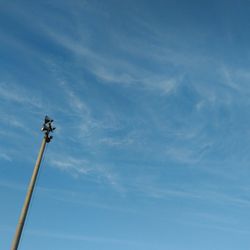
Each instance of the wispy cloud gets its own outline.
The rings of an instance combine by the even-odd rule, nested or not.
[[[83,116],[90,115],[90,113],[89,109],[82,99],[80,98],[79,97],[72,88],[70,88],[69,84],[64,80],[60,80],[59,78],[59,84],[62,89],[63,89],[64,93],[67,97],[67,101],[68,101],[71,107],[75,114],[76,111],[77,113],[82,115]]]
[[[27,128],[23,122],[17,115],[9,114],[5,111],[0,110],[0,114],[2,119],[1,120],[0,124],[4,124],[10,126],[14,128],[19,128],[23,130],[21,131],[26,131],[27,133]]]
[[[59,232],[48,231],[34,230],[27,230],[27,233],[30,235],[46,238],[59,239],[61,239],[69,241],[87,241],[99,243],[109,243],[121,245],[133,246],[137,246],[144,245],[143,243],[139,242],[120,239],[114,238],[109,238],[83,235],[84,234],[75,234],[64,232],[65,233]]]
[[[4,82],[0,83],[0,98],[4,99],[10,102],[14,102],[19,104],[20,105],[29,105],[36,108],[42,108],[42,103],[41,101],[38,97],[34,97],[34,93],[31,93],[24,88],[22,88],[19,86],[9,83],[2,83]]]
[[[76,178],[83,176],[85,176],[89,178],[95,182],[103,182],[111,186],[116,190],[120,192],[124,192],[124,188],[119,181],[119,179],[118,175],[114,172],[113,172],[111,168],[106,166],[102,164],[96,164],[87,160],[83,159],[78,158],[80,157],[75,158],[71,156],[65,156],[65,154],[63,159],[60,157],[53,155],[54,156],[50,156],[49,161],[50,166],[55,167],[70,174]]]
[[[80,63],[91,72],[98,78],[105,82],[110,83],[123,84],[135,86],[139,88],[145,88],[149,90],[158,90],[163,93],[167,94],[173,90],[177,87],[179,81],[179,77],[174,77],[164,73],[156,74],[150,70],[143,67],[137,64],[130,60],[112,56],[106,54],[100,51],[99,52],[92,50],[88,44],[85,40],[81,39],[85,35],[80,35],[80,41],[74,40],[64,34],[59,33],[49,27],[44,27],[44,32],[53,40],[57,43],[64,47],[72,53],[75,57],[78,63]]]
[[[23,184],[21,184],[11,181],[3,180],[0,180],[0,186],[4,188],[11,189],[19,191],[22,190],[22,191],[27,189],[26,188]]]
[[[69,156],[69,157],[61,159],[59,158],[61,157],[55,157],[58,159],[53,159],[54,157],[50,159],[50,165],[64,171],[71,173],[75,176],[77,177],[80,174],[87,174],[92,171],[92,169],[89,165],[88,161],[76,158]]]
[[[64,203],[68,203],[77,204],[77,205],[91,207],[99,209],[104,210],[112,211],[120,213],[132,213],[130,214],[137,213],[137,211],[136,210],[130,207],[120,206],[117,204],[111,204],[100,199],[100,198],[96,199],[91,195],[89,196],[85,193],[81,192],[77,192],[73,190],[54,189],[38,186],[38,190],[45,194],[47,196]]]
[[[194,227],[210,229],[218,231],[231,232],[235,234],[239,234],[248,235],[250,234],[250,230],[247,228],[240,228],[239,225],[230,223],[231,218],[226,218],[229,220],[226,224],[224,223],[218,222],[222,220],[221,219],[220,217],[219,221],[215,220],[217,221],[211,221],[211,215],[210,217],[209,215],[210,221],[204,222],[206,221],[198,222],[194,222],[195,220],[193,219],[192,221],[184,220],[179,221],[180,224],[188,225]],[[214,219],[213,216],[212,218]]]
[[[2,159],[6,161],[10,161],[11,163],[12,159],[12,158],[9,154],[1,152],[0,155],[0,159]]]
[[[107,138],[101,138],[99,141],[100,144],[102,144],[110,146],[120,146],[129,145],[133,144],[134,141],[133,138],[128,137],[121,139],[109,138],[105,137]]]
[[[44,238],[59,239],[67,241],[80,241],[100,243],[110,243],[120,245],[125,245],[129,247],[134,246],[134,247],[139,246],[143,246],[144,244],[142,242],[116,238],[102,237],[92,236],[81,234],[75,234],[71,232],[67,232],[49,231],[47,230],[45,231],[37,229],[33,229],[31,230],[26,230],[26,233],[31,236],[34,236]],[[0,226],[0,230],[3,231],[12,232],[14,228],[7,226]]]
[[[249,208],[250,204],[250,198],[249,193],[240,191],[237,187],[229,189],[222,190],[218,187],[214,186],[206,186],[199,185],[199,187],[185,183],[185,182],[179,185],[174,184],[164,185],[160,186],[157,182],[152,180],[148,181],[134,181],[129,183],[127,188],[128,192],[132,192],[135,193],[139,196],[143,196],[159,200],[170,200],[168,199],[176,200],[180,199],[184,201],[192,201],[200,202],[212,205],[216,207],[219,206],[224,205],[241,208]]]
[[[153,198],[160,199],[164,199],[172,197],[173,198],[178,198],[195,199],[199,199],[202,197],[201,194],[195,192],[191,192],[183,190],[174,189],[162,188],[158,188],[151,186],[152,187],[147,187],[144,192],[145,192],[145,194]]]
[[[175,162],[178,162],[184,164],[191,165],[195,165],[202,161],[204,157],[211,149],[211,148],[213,144],[211,140],[207,139],[206,138],[201,140],[201,139],[198,134],[194,135],[195,134],[192,134],[190,139],[187,135],[186,139],[184,135],[183,142],[184,140],[188,144],[188,141],[190,144],[192,140],[196,142],[192,144],[192,147],[189,146],[191,145],[172,145],[166,149],[166,153],[167,157]]]
[[[40,186],[38,182],[38,184],[36,188],[39,195],[42,195],[46,197],[46,199],[51,198],[60,202],[70,204],[76,204],[80,206],[88,207],[92,207],[97,209],[104,210],[112,211],[120,213],[129,213],[133,214],[138,212],[135,209],[128,207],[121,206],[112,204],[112,205],[102,200],[98,199],[96,199],[92,196],[88,196],[86,193],[82,192],[77,192],[74,190],[69,189],[65,190],[66,189],[61,189],[49,188],[44,186]],[[7,189],[13,190],[16,192],[26,192],[28,183],[18,183],[13,181],[1,180],[0,181],[0,187]]]
[[[234,91],[234,96],[241,94],[249,94],[249,90],[248,86],[250,78],[250,75],[248,69],[246,69],[243,67],[235,67],[229,66],[225,64],[222,64],[219,69],[220,77],[221,77],[221,81],[224,85],[229,87],[230,88]]]

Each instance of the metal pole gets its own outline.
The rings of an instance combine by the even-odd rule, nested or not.
[[[51,132],[56,128],[52,128],[51,123],[54,120],[50,120],[49,126],[47,126],[45,122],[42,131],[45,131],[45,133],[40,149],[37,159],[29,185],[24,203],[19,219],[16,230],[15,235],[12,242],[11,250],[17,250],[20,240],[25,221],[27,214],[32,195],[35,185],[40,166],[43,155],[46,145],[46,143],[49,143],[53,136],[49,136],[49,132]]]
[[[30,202],[34,188],[41,162],[43,154],[45,149],[46,143],[46,138],[43,138],[43,139],[40,150],[38,156],[33,172],[30,182],[27,192],[23,207],[21,212],[16,230],[16,232],[12,243],[11,250],[17,250],[18,246],[21,236],[23,228],[28,210]]]

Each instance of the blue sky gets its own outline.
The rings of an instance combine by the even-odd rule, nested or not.
[[[248,250],[250,246],[250,181],[250,129],[250,54],[249,45],[250,1],[138,1],[57,1],[0,1],[0,190],[0,239],[1,249],[8,249],[10,245],[42,138],[40,129],[45,113],[54,118],[57,129],[52,142],[48,145],[20,245],[23,250],[65,249],[118,250],[225,250]]]

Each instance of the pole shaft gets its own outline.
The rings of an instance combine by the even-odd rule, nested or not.
[[[27,214],[30,202],[35,185],[37,177],[39,171],[40,165],[45,148],[46,144],[46,134],[45,137],[43,139],[39,153],[37,159],[29,185],[24,203],[19,219],[17,226],[15,235],[12,242],[11,250],[17,250],[21,236],[23,228]]]

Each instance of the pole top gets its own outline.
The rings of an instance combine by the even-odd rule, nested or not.
[[[41,129],[42,132],[44,132],[45,138],[47,143],[49,143],[53,137],[53,136],[50,135],[50,133],[54,133],[53,132],[56,128],[57,127],[53,127],[52,124],[53,121],[55,121],[46,115],[44,119],[44,121],[43,125]]]

